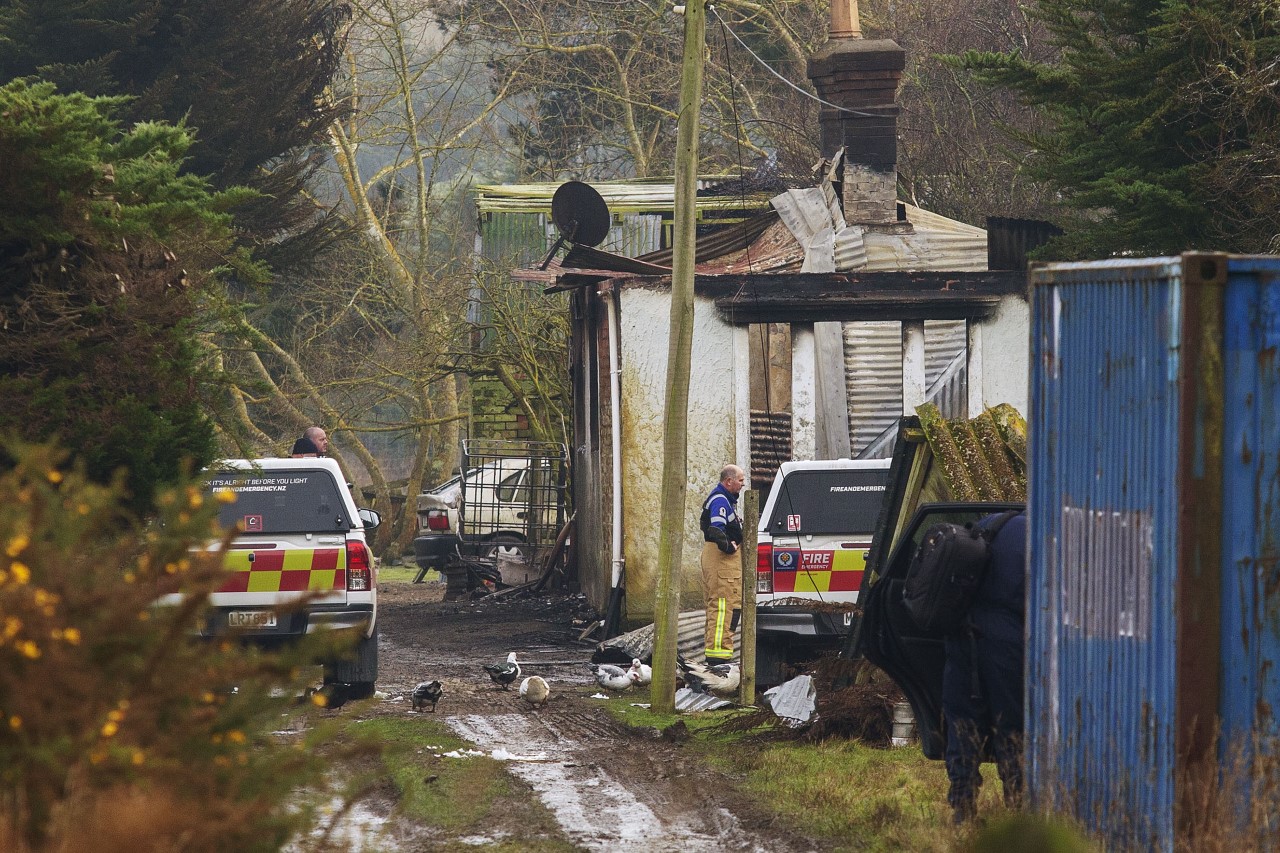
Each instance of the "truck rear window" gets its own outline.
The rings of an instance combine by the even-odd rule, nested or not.
[[[783,479],[768,525],[769,534],[776,536],[835,534],[873,534],[885,491],[889,472],[887,468],[831,470],[793,471]]]
[[[211,493],[230,488],[236,495],[236,502],[220,505],[219,522],[225,527],[239,526],[243,532],[275,534],[307,532],[346,531],[353,528],[353,519],[349,518],[337,483],[326,470],[293,470],[287,471],[255,471],[229,470],[217,472],[211,478],[207,487]]]

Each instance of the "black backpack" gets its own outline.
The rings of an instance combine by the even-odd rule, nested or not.
[[[985,527],[944,523],[935,524],[927,530],[908,568],[904,588],[904,606],[919,629],[933,633],[949,634],[960,627],[967,616],[975,594],[985,575],[991,556],[991,544],[1002,527],[1021,511],[1013,510],[1003,513]]]

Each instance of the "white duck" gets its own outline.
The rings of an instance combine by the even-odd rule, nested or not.
[[[678,664],[683,673],[687,686],[696,693],[711,693],[722,696],[730,696],[737,692],[740,682],[740,670],[737,664],[732,663],[718,664],[709,666],[687,660],[678,656]]]
[[[606,689],[616,691],[624,691],[630,688],[634,683],[629,670],[610,664],[594,664],[590,667],[600,686]]]
[[[521,672],[517,659],[516,652],[509,652],[505,663],[493,664],[486,664],[483,668],[488,673],[491,680],[505,690],[514,682],[520,678]]]
[[[522,680],[519,690],[519,696],[536,709],[543,707],[549,699],[550,693],[549,684],[540,676],[529,676]]]
[[[652,680],[652,670],[650,666],[643,663],[640,659],[636,658],[632,662],[629,672],[630,676],[635,684],[639,686],[649,685]]]

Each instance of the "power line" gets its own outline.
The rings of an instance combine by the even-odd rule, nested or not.
[[[800,94],[823,105],[849,114],[871,118],[880,118],[880,115],[852,109],[830,102],[810,93],[792,82],[775,70],[762,58],[753,51],[727,24],[719,15],[714,6],[709,5],[708,9],[716,18],[724,29],[766,70],[786,85]]]

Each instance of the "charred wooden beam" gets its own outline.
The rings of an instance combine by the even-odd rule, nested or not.
[[[716,305],[732,323],[874,320],[981,319],[992,315],[1005,295],[1026,295],[1026,273],[1014,271],[986,272],[896,272],[760,274],[698,277],[697,293],[713,298]]]

